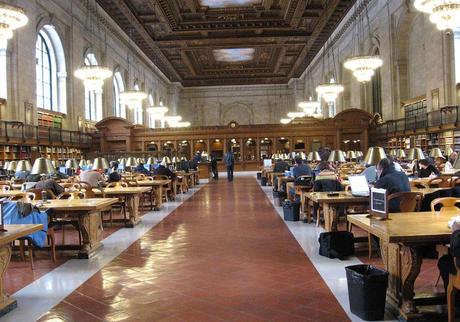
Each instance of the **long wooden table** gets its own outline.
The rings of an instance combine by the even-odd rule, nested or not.
[[[335,192],[301,192],[301,208],[303,213],[305,207],[305,203],[309,200],[318,203],[322,205],[326,231],[336,231],[338,222],[338,210],[339,206],[350,206],[369,205],[369,197],[353,196],[350,191],[337,192],[339,196],[329,196],[327,195]],[[438,191],[442,189],[449,189],[447,188],[428,188],[422,189],[416,188],[412,188],[411,192],[422,192],[424,195]],[[310,211],[309,207],[307,207],[307,212]],[[307,213],[307,219],[310,215]]]
[[[11,256],[11,243],[15,240],[19,238],[24,237],[37,231],[43,229],[43,225],[39,224],[25,224],[23,225],[5,225],[4,228],[8,231],[0,232],[0,303],[0,317],[6,314],[17,307],[17,301],[9,297],[9,296],[5,291],[3,283],[4,279],[4,275],[7,269],[10,262]]]
[[[93,192],[98,195],[120,198],[119,197],[125,198],[127,210],[129,214],[129,218],[125,226],[131,228],[138,224],[140,220],[139,209],[139,203],[142,193],[145,193],[151,191],[151,187],[140,187],[118,187],[98,189],[93,189]]]
[[[169,180],[137,180],[136,182],[139,186],[146,187],[151,187],[152,190],[152,194],[154,194],[154,202],[153,200],[154,208],[155,210],[159,210],[162,206],[162,202],[163,186],[164,185],[171,183],[171,180],[167,179]]]
[[[382,257],[385,268],[389,273],[389,286],[387,294],[387,302],[399,311],[400,317],[409,321],[417,320],[422,317],[417,308],[417,301],[414,297],[414,283],[419,274],[423,260],[421,250],[421,246],[444,244],[449,243],[451,230],[448,226],[448,221],[458,213],[440,214],[436,212],[417,212],[413,213],[405,213],[389,214],[390,219],[382,221],[371,219],[366,215],[347,215],[348,223],[355,225],[379,238]]]
[[[101,247],[102,232],[101,211],[118,202],[118,199],[114,198],[90,198],[86,199],[51,199],[44,203],[41,201],[33,201],[32,203],[38,206],[40,210],[52,210],[50,225],[52,223],[52,219],[58,217],[64,216],[77,219],[79,224],[80,231],[82,235],[82,245],[75,246],[77,247],[59,246],[59,248],[75,248],[79,251],[78,258],[91,258],[97,250]]]

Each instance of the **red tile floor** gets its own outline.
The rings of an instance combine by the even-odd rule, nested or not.
[[[348,321],[347,316],[321,278],[253,178],[237,177],[232,184],[222,180],[208,184],[165,219],[40,319],[42,321],[249,321]]]

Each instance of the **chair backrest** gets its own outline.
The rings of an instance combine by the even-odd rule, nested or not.
[[[10,185],[3,184],[1,185],[0,186],[0,191],[5,191],[3,192],[7,191],[10,191],[11,187]]]
[[[35,197],[34,201],[35,200],[42,200],[42,196],[41,191],[42,193],[43,189],[39,189],[33,188],[34,189],[29,189],[25,192],[29,192],[34,193]],[[50,190],[48,189],[44,190],[47,192],[47,198],[50,199],[56,199],[56,195]]]
[[[108,183],[106,187],[108,188],[121,187],[127,187],[129,186],[128,182],[122,181],[118,181],[120,182],[114,182]]]
[[[447,188],[451,187],[451,185],[450,178],[442,177],[438,177],[431,179],[428,183],[428,187],[433,188]]]
[[[437,205],[441,205],[442,207],[440,210],[441,213],[452,211],[460,211],[460,210],[456,205],[456,204],[460,204],[460,198],[452,197],[446,197],[444,198],[440,198],[434,199],[431,203],[430,208],[431,206],[431,211],[435,211]]]
[[[401,192],[397,193],[394,193],[388,196],[388,202],[391,200],[395,199],[399,200],[399,206],[400,212],[415,212],[420,211],[423,198],[423,193],[419,192]]]
[[[70,199],[68,200],[75,199],[83,199],[85,196],[83,192],[79,191],[74,191],[76,192],[64,192],[57,196],[57,199]]]
[[[93,188],[83,188],[79,191],[83,192],[84,196],[84,198],[96,198],[96,196],[93,190]]]
[[[454,187],[460,186],[460,178],[452,178],[451,181],[451,186]]]
[[[79,184],[81,188],[92,188],[91,184],[87,182],[83,181],[81,181],[77,183]]]
[[[167,180],[169,179],[167,175],[154,175],[153,178],[155,180]]]
[[[14,201],[24,201],[29,202],[35,200],[35,194],[30,192],[22,192],[10,197],[9,200]]]
[[[154,181],[154,178],[150,176],[146,177],[144,180],[150,181]]]

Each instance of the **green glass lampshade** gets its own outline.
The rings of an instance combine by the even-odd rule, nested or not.
[[[16,172],[17,161],[13,161],[9,162],[7,170],[10,171],[14,172],[15,170]]]
[[[143,158],[137,158],[137,162],[140,163],[145,164],[145,159]]]
[[[406,154],[404,150],[402,149],[398,149],[396,154],[396,158],[399,159],[404,159],[406,158]]]
[[[460,169],[460,156],[458,156],[454,162],[453,167],[455,169]]]
[[[377,165],[382,159],[386,158],[386,155],[384,149],[381,147],[371,147],[369,148],[364,160],[364,163],[370,165]]]
[[[430,155],[432,158],[436,158],[439,157],[443,158],[443,156],[442,152],[440,148],[433,148],[430,153]]]
[[[103,169],[107,169],[110,167],[108,162],[105,158],[99,157],[98,157],[94,159],[92,167],[93,170]]]
[[[165,156],[164,158],[163,156],[162,163],[168,164],[171,164],[171,160],[168,156]]]
[[[128,157],[126,160],[126,165],[124,166],[129,167],[136,167],[138,164],[137,160],[135,159],[137,158],[132,157]]]
[[[344,151],[338,150],[333,150],[330,154],[328,160],[328,162],[346,162],[343,152]]]
[[[147,164],[150,165],[155,165],[157,160],[155,160],[157,159],[153,157],[149,157],[147,160]]]
[[[172,163],[175,164],[180,162],[178,161],[180,161],[178,157],[174,156],[172,159]]]
[[[79,166],[80,168],[88,166],[87,165],[87,161],[83,159],[81,159],[79,163]]]
[[[5,170],[8,170],[9,164],[11,162],[7,161],[6,161],[3,166],[4,171]]]
[[[185,157],[181,157],[181,159],[179,160],[183,161],[187,161],[187,158]]]
[[[79,165],[78,164],[76,160],[74,159],[70,159],[66,161],[65,166],[68,169],[74,169],[78,168]]]
[[[448,158],[454,151],[450,146],[447,146],[445,150],[445,154]]]
[[[420,160],[425,159],[425,157],[421,148],[411,148],[409,151],[408,156],[408,160],[412,161],[413,160]]]
[[[31,163],[27,160],[22,160],[17,163],[16,169],[17,173],[19,171],[31,171],[32,167]]]
[[[37,158],[34,163],[31,170],[31,174],[36,174],[40,175],[53,174],[55,173],[55,169],[52,164],[50,160],[42,157],[41,158]]]
[[[357,157],[355,151],[352,151],[350,150],[346,152],[346,159],[350,160],[358,158]]]

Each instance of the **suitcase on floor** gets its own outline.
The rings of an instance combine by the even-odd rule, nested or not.
[[[337,258],[342,259],[354,255],[355,250],[354,247],[354,236],[351,232],[343,231],[335,231],[333,232],[324,232],[320,234],[319,239],[320,246],[319,251],[319,255],[324,256],[330,258]]]
[[[283,212],[284,220],[287,221],[299,221],[300,213],[300,202],[292,202],[288,200],[283,203]]]

